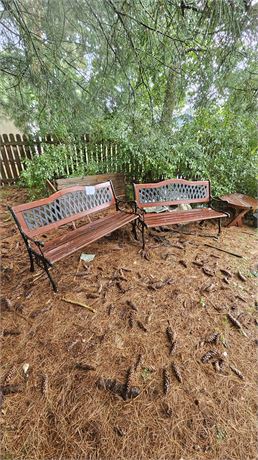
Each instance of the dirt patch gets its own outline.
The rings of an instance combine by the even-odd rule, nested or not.
[[[256,351],[255,330],[257,319],[255,308],[255,232],[251,227],[224,228],[219,241],[211,237],[216,234],[216,225],[210,224],[176,227],[169,232],[150,232],[147,243],[150,257],[144,258],[140,255],[141,244],[133,240],[129,226],[85,248],[85,252],[97,254],[88,271],[83,265],[78,269],[78,253],[56,264],[51,272],[58,283],[59,293],[54,294],[45,275],[38,268],[35,274],[30,274],[27,255],[22,241],[5,207],[7,203],[12,204],[26,202],[26,190],[2,189],[1,224],[2,259],[1,266],[2,287],[1,310],[1,349],[3,402],[1,416],[1,456],[6,459],[66,459],[117,459],[252,460],[256,458],[255,433],[255,385]],[[90,305],[96,313],[62,301],[64,297]],[[207,247],[205,242],[244,256],[240,258]],[[137,388],[136,398],[126,397],[126,386]],[[114,384],[103,384],[103,379],[116,380]],[[229,314],[241,325],[232,323]]]

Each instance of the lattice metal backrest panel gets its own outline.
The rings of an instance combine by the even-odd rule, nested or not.
[[[173,182],[168,184],[162,185],[159,187],[139,188],[139,201],[141,205],[155,203],[165,202],[176,205],[179,202],[203,202],[209,200],[209,183],[199,184],[190,184],[179,182]]]
[[[70,192],[63,195],[49,203],[23,211],[23,217],[28,228],[28,229],[32,231],[37,229],[62,220],[81,213],[87,213],[87,211],[92,212],[96,208],[100,208],[112,203],[113,194],[112,192],[111,185],[99,188],[93,187],[86,187],[82,190]]]

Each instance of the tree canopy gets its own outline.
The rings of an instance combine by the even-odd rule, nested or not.
[[[236,123],[245,124],[245,148],[252,152],[255,144],[255,130],[256,102],[258,86],[255,60],[257,51],[257,2],[246,0],[57,0],[1,0],[1,48],[0,52],[1,100],[6,112],[12,116],[20,126],[29,131],[68,133],[96,132],[101,136],[123,140],[144,154],[147,148],[157,152],[151,159],[154,163],[160,155],[167,160],[166,151],[175,152],[175,133],[186,131],[187,127],[193,135],[193,148],[199,137],[196,131],[210,119],[215,119],[212,135],[221,118],[226,131]],[[135,147],[141,137],[141,146]],[[195,121],[195,132],[191,131]],[[156,140],[154,131],[159,133]],[[166,138],[171,140],[166,144]]]

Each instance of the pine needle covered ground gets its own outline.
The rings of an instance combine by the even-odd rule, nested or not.
[[[6,204],[26,202],[26,190],[2,189],[1,224],[2,259],[1,328],[1,383],[2,393],[1,428],[1,458],[8,460],[55,460],[59,459],[140,460],[252,460],[256,459],[255,430],[256,319],[255,302],[255,231],[249,227],[224,229],[219,241],[203,235],[214,235],[217,229],[212,223],[175,228],[178,232],[153,233],[148,239],[149,260],[140,256],[140,244],[131,239],[130,226],[86,248],[84,252],[97,254],[87,270],[83,265],[78,268],[79,252],[55,265],[52,273],[58,283],[59,293],[53,293],[46,278],[38,268],[34,276],[28,270],[27,254],[13,222],[5,208]],[[240,258],[206,247],[205,242],[245,256]],[[63,297],[92,307],[96,312],[65,302]]]

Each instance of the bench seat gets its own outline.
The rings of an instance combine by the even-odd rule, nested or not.
[[[183,211],[175,211],[160,213],[159,214],[153,213],[149,213],[144,215],[144,222],[147,227],[154,227],[166,225],[183,224],[210,219],[226,217],[227,215],[222,212],[216,211],[210,208],[203,208],[199,209],[195,209]]]
[[[65,257],[70,255],[79,250],[83,249],[83,247],[96,241],[108,234],[137,219],[137,215],[124,212],[116,212],[75,229],[76,230],[71,230],[67,233],[45,243],[42,251],[46,259],[51,263],[57,262]],[[39,253],[39,249],[36,245],[33,249]]]

